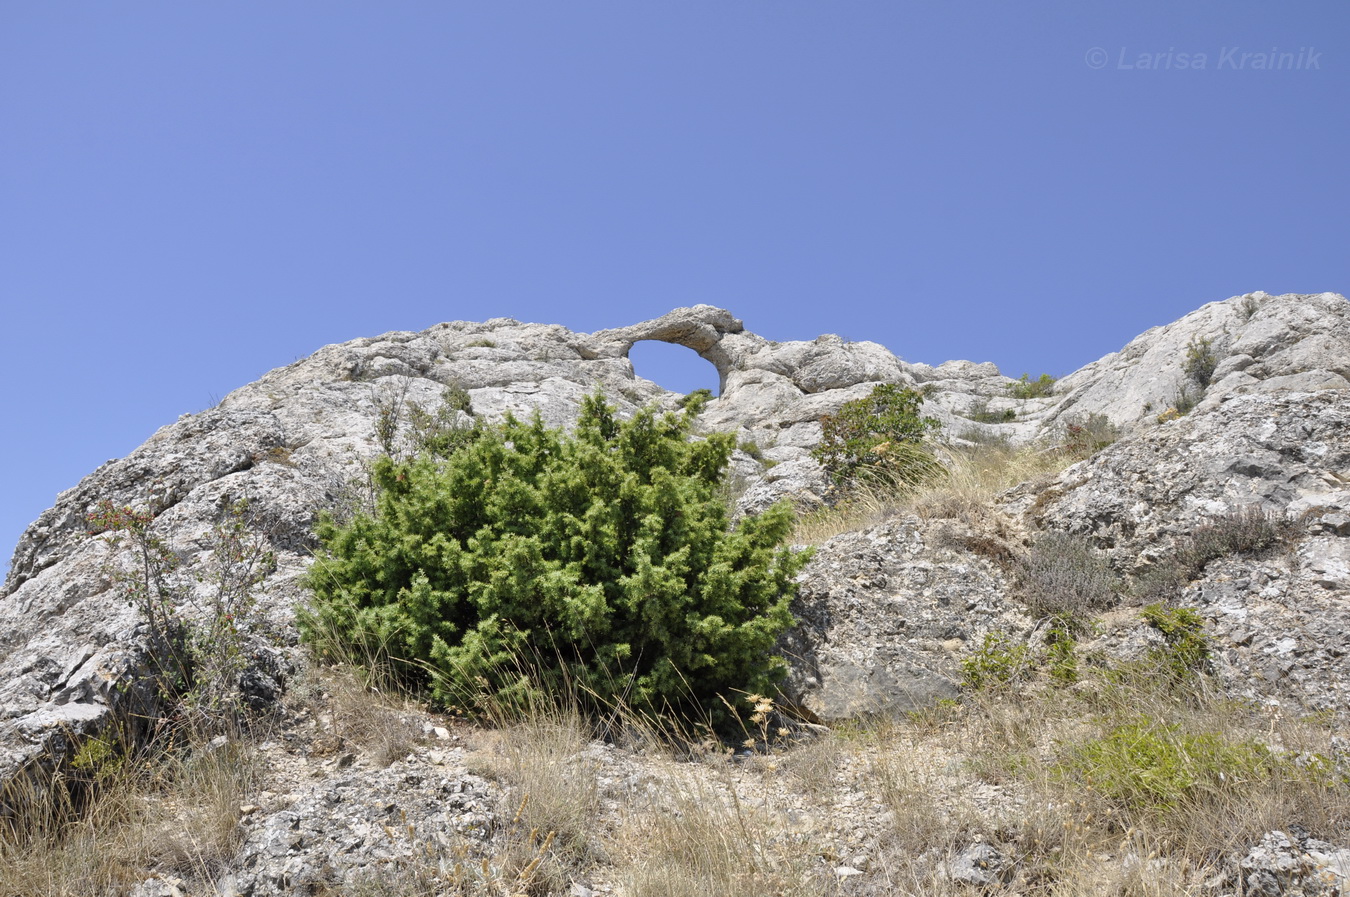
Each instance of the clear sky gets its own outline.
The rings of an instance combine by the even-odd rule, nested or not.
[[[100,462],[126,454],[160,426],[328,343],[453,320],[507,316],[589,330],[632,323],[701,301],[727,307],[769,339],[809,339],[826,332],[880,342],[908,361],[993,360],[1008,374],[1066,373],[1207,302],[1251,291],[1350,292],[1348,140],[1350,99],[1350,2],[897,0],[585,0],[172,2],[0,0],[0,468],[0,554],[6,559],[22,528]],[[712,368],[686,349],[634,354],[639,372],[673,389],[716,386]]]

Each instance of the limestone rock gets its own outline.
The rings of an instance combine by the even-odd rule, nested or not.
[[[1214,403],[1236,394],[1288,390],[1345,389],[1350,383],[1350,306],[1342,296],[1331,294],[1273,296],[1258,292],[1206,305],[1171,324],[1146,331],[1122,349],[1059,380],[1054,393],[1062,398],[1043,417],[1047,424],[1071,414],[1102,414],[1120,426],[1146,421],[1175,405],[1185,389]],[[1207,389],[1186,374],[1187,354],[1192,347],[1212,353],[1217,365]]]
[[[673,410],[680,398],[635,375],[627,354],[637,340],[658,339],[686,345],[716,366],[724,387],[697,423],[754,442],[763,460],[738,453],[744,513],[786,496],[808,507],[821,502],[829,486],[809,453],[820,437],[820,419],[884,381],[920,387],[951,437],[1040,439],[1070,421],[1097,413],[1138,432],[1045,488],[1030,486],[1004,503],[1010,520],[1092,535],[1123,567],[1148,563],[1189,527],[1239,504],[1307,518],[1306,535],[1284,564],[1215,569],[1192,591],[1217,632],[1233,632],[1226,668],[1235,686],[1316,705],[1350,698],[1344,667],[1348,532],[1350,313],[1340,296],[1250,295],[1208,305],[1059,381],[1048,397],[1013,399],[1010,380],[989,364],[949,362],[936,366],[904,362],[879,345],[828,337],[778,344],[753,334],[726,310],[697,305],[634,326],[588,334],[507,319],[439,324],[419,333],[395,332],[326,347],[229,394],[217,407],[167,425],[124,459],[108,462],[61,496],[21,537],[0,597],[0,782],[59,766],[77,739],[119,721],[155,718],[147,627],[114,587],[109,571],[134,559],[88,528],[87,517],[104,500],[157,514],[152,528],[174,554],[184,583],[212,570],[211,531],[232,502],[248,499],[253,530],[276,557],[276,569],[260,590],[254,664],[235,685],[261,703],[279,690],[295,637],[293,618],[320,511],[346,512],[370,502],[363,465],[382,450],[408,451],[407,426],[380,433],[379,421],[406,420],[412,404],[435,409],[449,385],[466,390],[476,412],[489,419],[538,414],[550,425],[570,425],[583,398],[599,388],[625,414],[650,404]],[[905,708],[951,692],[952,664],[964,646],[988,628],[1027,629],[998,569],[926,521],[905,520],[824,546],[805,578],[793,651],[799,662],[788,691],[822,718]],[[1186,349],[1206,341],[1216,360],[1213,381],[1192,416],[1160,425],[1155,421],[1185,382]],[[200,589],[187,587],[178,611],[189,621],[205,613]],[[970,420],[982,410],[1017,418],[1004,424]]]
[[[1238,877],[1244,894],[1262,897],[1319,897],[1343,894],[1350,885],[1350,850],[1337,850],[1331,844],[1310,837],[1296,826],[1291,826],[1291,832],[1277,831],[1268,832],[1238,863]]]
[[[1350,478],[1350,393],[1342,389],[1309,393],[1256,392],[1238,395],[1120,442],[1063,472],[1055,481],[1009,495],[1005,508],[1023,515],[1030,529],[1050,529],[1083,534],[1108,551],[1121,571],[1139,573],[1166,559],[1190,534],[1235,512],[1260,512],[1288,522],[1297,538],[1293,545],[1263,557],[1229,557],[1216,560],[1184,592],[1185,601],[1204,615],[1217,648],[1219,677],[1233,694],[1265,701],[1286,701],[1308,710],[1341,710],[1350,706],[1350,574],[1350,546],[1341,534],[1346,484]]]
[[[958,521],[927,521],[910,516],[860,532],[841,534],[820,547],[800,578],[800,590],[793,609],[800,622],[785,638],[781,647],[793,666],[783,690],[786,701],[819,721],[830,722],[872,715],[895,715],[957,695],[959,659],[992,631],[1029,632],[1032,623],[1009,596],[1005,576],[992,561],[964,548],[982,537]]]
[[[248,819],[244,845],[221,891],[258,897],[319,892],[338,885],[394,888],[411,885],[402,878],[421,856],[433,851],[450,857],[458,854],[469,868],[497,823],[494,791],[486,781],[453,768],[445,769],[423,761],[396,764],[386,769],[353,769],[316,783],[293,796],[284,809]]]

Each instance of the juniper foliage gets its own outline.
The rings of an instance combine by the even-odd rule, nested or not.
[[[542,692],[588,695],[598,709],[621,701],[642,712],[718,715],[725,706],[717,696],[735,689],[766,690],[783,674],[786,663],[773,652],[776,639],[794,621],[788,608],[806,554],[781,547],[793,524],[790,507],[782,505],[732,526],[720,489],[734,441],[728,435],[688,438],[698,402],[678,416],[645,410],[621,422],[600,395],[587,398],[572,434],[509,417],[498,427],[484,427],[449,457],[381,458],[372,471],[380,491],[374,514],[359,514],[343,526],[326,518],[317,530],[323,547],[308,577],[314,603],[300,621],[309,640],[331,639],[368,657],[382,657],[412,683],[429,686],[435,699],[464,708],[486,694],[495,706],[522,706]]]

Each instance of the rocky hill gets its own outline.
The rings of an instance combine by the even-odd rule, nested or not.
[[[19,818],[24,801],[70,771],[84,745],[111,732],[147,742],[163,712],[150,685],[157,647],[154,628],[114,585],[139,559],[97,523],[101,507],[142,509],[186,591],[176,614],[209,622],[221,570],[222,521],[239,523],[256,558],[267,557],[242,661],[225,684],[260,712],[284,706],[284,735],[261,743],[269,783],[232,828],[244,841],[184,884],[167,875],[139,886],[143,895],[208,885],[228,894],[337,893],[335,883],[477,830],[480,842],[513,838],[499,799],[514,775],[471,768],[484,751],[510,766],[491,735],[406,707],[379,718],[405,752],[318,746],[336,724],[335,687],[316,687],[293,625],[320,511],[350,509],[370,499],[365,464],[382,452],[409,452],[416,415],[441,409],[449,387],[465,391],[474,413],[489,420],[539,413],[548,424],[566,426],[597,386],[625,414],[650,404],[674,409],[682,398],[636,376],[626,354],[638,340],[662,340],[692,348],[718,369],[722,390],[697,419],[703,431],[735,431],[739,512],[752,514],[787,496],[805,512],[832,502],[829,482],[809,452],[821,439],[820,418],[886,382],[920,389],[952,452],[1061,446],[1077,432],[1111,432],[1119,438],[1079,463],[1039,475],[981,505],[897,505],[883,518],[825,540],[801,578],[796,627],[783,642],[793,670],[777,700],[814,726],[849,726],[878,716],[904,720],[962,695],[970,661],[1000,642],[1048,651],[1047,606],[1034,592],[1037,551],[1063,557],[1082,549],[1113,578],[1116,598],[1092,606],[1097,621],[1070,648],[1085,666],[1128,663],[1167,643],[1165,630],[1139,616],[1149,598],[1197,613],[1210,648],[1205,687],[1287,719],[1315,716],[1336,732],[1350,717],[1350,308],[1343,296],[1251,294],[1207,305],[1042,389],[1004,376],[990,363],[908,364],[880,345],[824,336],[808,342],[773,343],[750,332],[727,311],[701,305],[628,327],[588,334],[507,319],[450,323],[329,346],[227,395],[217,407],[166,425],[126,458],[105,464],[59,498],[20,538],[0,602],[0,817]],[[867,792],[886,761],[863,751],[821,759],[829,809],[766,790],[749,764],[733,768],[729,794],[760,790],[757,809],[796,821],[773,837],[819,840],[812,867],[789,876],[809,893],[903,893],[885,857],[898,806]],[[1211,892],[1313,893],[1317,874],[1332,888],[1350,888],[1350,844],[1319,841],[1291,818],[1233,857]],[[946,828],[969,836],[917,850],[950,886],[1035,888],[1011,857],[1015,835],[976,823]],[[584,767],[606,825],[659,775],[690,776],[680,765],[582,738],[566,762]],[[907,745],[933,759],[895,788],[942,793],[986,818],[1025,811],[1026,793],[983,780],[973,799],[945,776],[975,748],[909,732]],[[661,893],[608,879],[599,847],[569,868],[592,870],[537,893]],[[511,893],[506,879],[447,890],[444,875],[425,893]],[[1241,525],[1261,532],[1229,551],[1205,547]],[[1317,754],[1343,775],[1345,742]],[[305,687],[325,694],[329,704],[291,705]],[[815,747],[789,751],[782,762],[803,767]],[[695,775],[671,800],[712,786]]]

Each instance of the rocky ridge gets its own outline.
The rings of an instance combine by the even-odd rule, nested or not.
[[[379,430],[382,416],[405,420],[410,406],[437,408],[447,385],[466,389],[477,415],[539,414],[552,426],[570,423],[582,398],[598,387],[625,413],[652,402],[673,409],[680,397],[636,376],[626,354],[639,340],[657,339],[690,347],[716,367],[723,389],[698,420],[706,430],[732,430],[762,451],[733,459],[747,513],[787,496],[807,508],[825,501],[829,485],[808,452],[820,438],[819,418],[883,382],[916,387],[953,440],[1033,443],[1101,415],[1124,432],[1120,441],[1048,481],[1028,483],[1002,497],[993,552],[969,550],[992,537],[971,520],[904,517],[826,542],[806,571],[796,609],[801,624],[784,643],[794,666],[784,696],[822,722],[905,712],[954,694],[960,663],[989,631],[1035,636],[1035,621],[1020,601],[1003,555],[1014,554],[1039,532],[1059,531],[1087,537],[1124,574],[1158,563],[1185,533],[1233,511],[1251,507],[1289,521],[1298,536],[1283,555],[1217,560],[1184,588],[1183,600],[1201,613],[1217,646],[1217,677],[1234,696],[1281,704],[1293,712],[1345,713],[1350,701],[1350,397],[1350,306],[1336,294],[1273,296],[1257,293],[1207,305],[1060,380],[1046,396],[1019,400],[994,365],[955,361],[936,366],[905,362],[877,344],[826,337],[777,344],[754,335],[727,311],[699,305],[625,328],[587,334],[506,319],[441,324],[420,333],[398,332],[328,347],[229,394],[217,407],[167,425],[126,458],[106,463],[61,497],[23,534],[0,599],[0,782],[43,776],[67,761],[81,740],[122,718],[154,719],[154,696],[146,691],[149,634],[137,611],[116,598],[109,570],[131,560],[89,529],[88,516],[103,501],[155,511],[154,525],[189,579],[214,564],[211,531],[235,500],[249,500],[249,524],[277,559],[259,597],[261,617],[245,686],[257,704],[279,701],[298,657],[292,621],[319,511],[361,503],[363,463],[386,448],[401,450],[403,434]],[[1128,656],[1149,635],[1132,614],[1110,624],[1090,649]],[[1200,389],[1186,366],[1197,351],[1213,357],[1203,396],[1188,415],[1167,412]],[[452,777],[438,785],[485,800],[483,788]],[[182,613],[203,614],[209,598],[196,586]],[[262,866],[266,845],[244,854]],[[256,881],[242,893],[272,893]],[[1015,420],[989,423],[1007,410]]]

